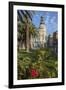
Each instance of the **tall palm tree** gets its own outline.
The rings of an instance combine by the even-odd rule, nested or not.
[[[25,27],[25,23],[24,25],[21,21],[19,24],[18,22],[18,34],[17,32],[18,40],[18,45],[19,45],[21,44],[21,47],[25,46],[23,47],[26,48],[26,34]],[[19,50],[19,46],[18,47],[18,51]]]
[[[24,22],[26,34],[26,49],[28,53],[29,51],[29,47],[30,49],[29,44],[30,40],[29,35],[30,37],[29,33],[29,29],[32,22],[32,18],[34,13],[33,11],[19,10],[18,11],[18,17],[23,24]]]
[[[29,27],[29,37],[30,49],[32,48],[31,44],[32,46],[32,39],[36,37],[38,34],[37,28],[35,27],[36,26],[31,23]]]

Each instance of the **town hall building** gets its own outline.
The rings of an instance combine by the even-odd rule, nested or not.
[[[43,15],[42,17],[41,15],[39,27],[37,31],[38,33],[39,34],[35,37],[32,37],[31,40],[31,47],[32,49],[37,48],[42,48],[46,47],[47,41],[47,32],[45,23]]]

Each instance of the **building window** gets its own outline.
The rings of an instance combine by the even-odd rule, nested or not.
[[[42,35],[42,40],[44,40],[44,35]]]

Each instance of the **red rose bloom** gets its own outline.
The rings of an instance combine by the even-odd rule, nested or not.
[[[30,70],[30,74],[32,78],[33,77],[34,78],[39,76],[39,72],[35,69],[31,69],[33,70]]]

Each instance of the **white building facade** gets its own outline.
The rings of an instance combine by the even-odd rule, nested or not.
[[[44,21],[44,17],[41,16],[40,23],[38,30],[38,36],[34,37],[31,38],[31,47],[32,49],[37,48],[45,48],[46,47],[47,39],[47,33],[46,26]]]

